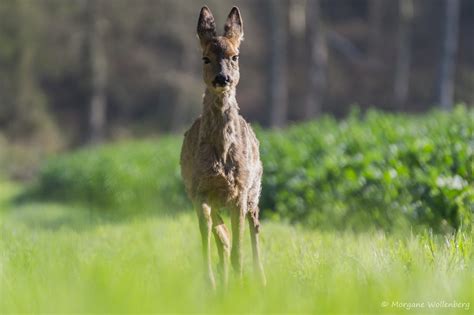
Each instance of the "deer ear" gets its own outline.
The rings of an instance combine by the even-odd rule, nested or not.
[[[197,33],[201,43],[201,47],[205,45],[207,41],[211,40],[212,38],[216,36],[215,20],[210,10],[207,6],[205,6],[201,9],[200,13],[197,28]]]
[[[230,12],[224,27],[224,36],[230,39],[231,40],[238,46],[243,39],[243,24],[240,13],[239,9],[237,7],[233,7]]]

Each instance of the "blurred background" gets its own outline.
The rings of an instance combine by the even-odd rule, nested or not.
[[[232,5],[239,5],[244,21],[245,40],[241,48],[241,80],[237,95],[242,114],[249,120],[265,127],[282,127],[296,121],[311,119],[324,113],[340,118],[346,116],[353,104],[363,109],[373,107],[390,111],[421,112],[437,106],[451,108],[454,102],[474,104],[474,0],[259,0],[255,1],[117,0],[2,0],[0,4],[0,149],[10,151],[10,160],[26,162],[12,174],[20,179],[33,176],[37,160],[49,153],[66,150],[87,144],[125,138],[152,136],[173,132],[180,133],[199,115],[204,87],[201,78],[201,56],[195,32],[199,10],[205,3],[210,7],[221,30]]]
[[[12,0],[0,0],[0,314],[35,313],[258,313],[391,314],[402,311],[467,313],[474,302],[474,73],[474,0]],[[251,284],[250,243],[245,242],[245,287],[236,281],[227,294],[210,294],[199,271],[202,255],[197,221],[183,187],[179,162],[183,133],[201,112],[203,87],[201,53],[196,33],[199,10],[207,3],[221,31],[233,5],[240,7],[246,36],[240,50],[241,80],[236,93],[242,115],[251,122],[257,136],[264,170],[259,208],[262,221],[262,254],[269,285],[265,290]]]
[[[203,90],[201,53],[196,34],[196,26],[200,8],[206,4],[210,7],[221,30],[233,4],[240,7],[244,23],[245,40],[241,47],[241,79],[236,96],[243,116],[252,123],[259,139],[264,171],[261,207],[263,216],[327,228],[367,228],[368,224],[385,229],[418,225],[446,231],[472,225],[474,210],[474,40],[474,0],[257,0],[253,1],[117,0],[1,0],[0,5],[0,190],[13,185],[21,195],[7,200],[60,201],[61,205],[73,203],[102,212],[107,209],[154,213],[190,209],[180,175],[179,158],[183,132],[201,112]]]

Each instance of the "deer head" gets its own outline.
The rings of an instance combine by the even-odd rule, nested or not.
[[[240,44],[243,39],[243,24],[238,7],[233,7],[229,14],[224,27],[224,32],[223,36],[217,36],[214,17],[208,7],[204,6],[201,10],[198,21],[197,32],[201,45],[203,58],[203,79],[210,91],[217,94],[222,93],[234,88],[238,84],[240,76],[239,71],[239,48]]]

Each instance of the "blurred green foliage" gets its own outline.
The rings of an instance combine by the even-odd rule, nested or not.
[[[429,226],[437,231],[445,232],[462,227],[468,228],[472,226],[474,206],[473,168],[474,146],[474,111],[460,106],[451,113],[437,111],[421,116],[412,116],[371,111],[362,116],[357,110],[347,119],[341,122],[328,117],[282,130],[258,132],[264,168],[263,191],[260,205],[265,216],[314,227],[366,229],[370,227],[390,230],[394,229]],[[123,143],[87,149],[53,158],[42,167],[36,187],[32,190],[36,196],[43,198],[84,203],[102,209],[130,209],[134,211],[165,209],[173,211],[189,208],[179,173],[179,157],[181,138],[167,137],[154,141]]]
[[[125,209],[135,212],[139,212],[157,209],[168,209],[189,208],[180,178],[178,159],[179,155],[179,145],[177,139],[173,137],[167,137],[155,142],[151,141],[121,143],[99,147],[92,147],[56,157],[47,161],[40,171],[38,184],[30,193],[37,197],[61,201],[77,202],[99,209]]]
[[[472,225],[474,206],[473,168],[474,148],[474,111],[459,106],[453,113],[437,111],[421,116],[396,115],[370,111],[363,117],[356,111],[345,121],[338,123],[329,117],[318,121],[296,126],[281,132],[269,133],[260,138],[262,143],[261,148],[265,169],[263,196],[261,204],[267,214],[269,210],[293,222],[303,222],[312,226],[367,228],[368,224],[387,229],[412,225],[426,225],[441,231]]]

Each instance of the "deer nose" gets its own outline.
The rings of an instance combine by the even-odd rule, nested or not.
[[[222,86],[226,86],[230,81],[230,77],[226,75],[222,74],[218,74],[215,78],[214,83],[216,85]]]

